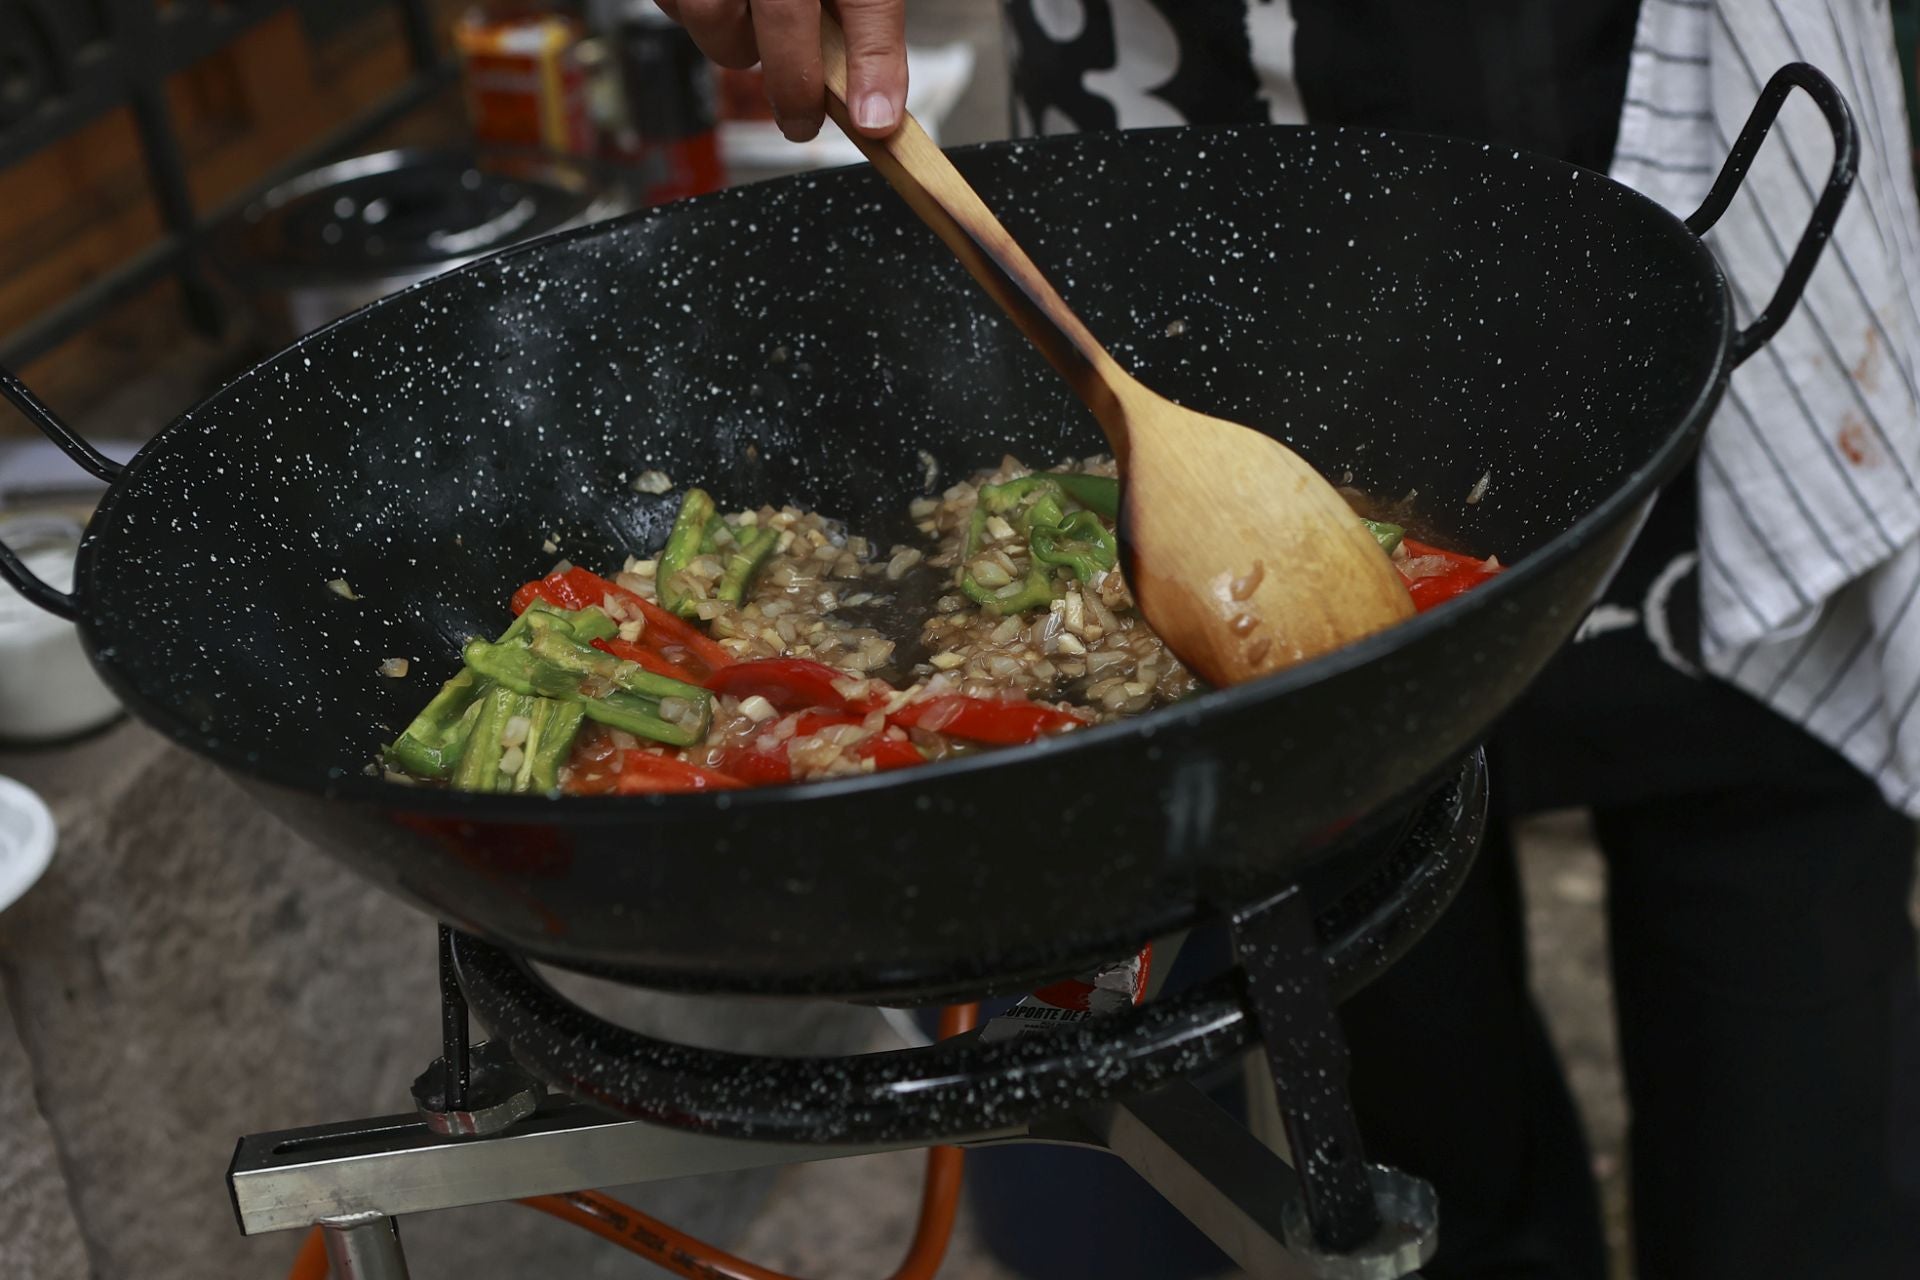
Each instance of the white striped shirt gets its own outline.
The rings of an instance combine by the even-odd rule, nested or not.
[[[1831,77],[1854,110],[1861,136],[1860,175],[1830,243],[1795,312],[1771,342],[1739,369],[1703,444],[1698,484],[1703,657],[1709,668],[1838,750],[1908,813],[1920,815],[1920,294],[1920,211],[1915,198],[1902,82],[1886,0],[1643,0],[1612,175],[1684,216],[1699,204],[1768,77],[1785,62],[1806,61]],[[1764,305],[1825,181],[1832,150],[1828,125],[1809,100],[1790,98],[1738,197],[1708,237],[1729,278],[1741,324]]]

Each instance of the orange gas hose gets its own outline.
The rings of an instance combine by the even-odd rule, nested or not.
[[[589,1231],[689,1280],[792,1280],[796,1278],[754,1264],[683,1233],[597,1191],[582,1191],[527,1199],[519,1202]],[[909,1251],[888,1280],[932,1280],[944,1258],[956,1218],[963,1177],[965,1152],[955,1147],[934,1147],[928,1151],[919,1217]],[[321,1227],[311,1232],[295,1263],[289,1280],[322,1280],[329,1274]],[[952,1006],[942,1011],[939,1033],[942,1038],[964,1033],[978,1024],[978,1004]]]
[[[289,1280],[325,1280],[329,1274],[329,1263],[325,1248],[324,1228],[315,1225],[308,1233],[296,1258],[289,1276]]]
[[[530,1198],[521,1202],[601,1236],[688,1280],[797,1280],[785,1274],[758,1266],[684,1234],[596,1191]],[[964,1166],[964,1151],[954,1147],[935,1147],[928,1151],[919,1218],[907,1255],[888,1280],[932,1280],[944,1258],[956,1219]],[[949,1007],[942,1012],[939,1033],[942,1039],[972,1029],[978,1018],[978,1004]]]

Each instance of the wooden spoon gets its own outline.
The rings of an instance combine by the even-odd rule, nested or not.
[[[1214,686],[1236,683],[1322,654],[1403,620],[1415,612],[1405,582],[1345,500],[1309,464],[1280,442],[1244,427],[1181,407],[1141,385],[1108,354],[911,115],[886,139],[870,139],[853,128],[846,103],[847,65],[843,33],[834,21],[822,16],[823,55],[829,114],[1070,384],[1104,430],[1125,481],[1120,533],[1129,553],[1127,578],[1137,604],[1157,633],[1191,669]]]

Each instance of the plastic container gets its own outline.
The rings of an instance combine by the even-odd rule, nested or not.
[[[0,743],[39,744],[73,737],[108,723],[120,713],[120,705],[92,669],[76,627],[37,608],[4,582],[0,582]],[[16,550],[30,571],[56,590],[71,590],[81,529],[69,520],[44,517],[15,517],[0,521],[0,541]]]

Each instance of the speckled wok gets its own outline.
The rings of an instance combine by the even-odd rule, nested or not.
[[[0,568],[44,605],[76,616],[102,675],[145,721],[215,762],[317,846],[448,921],[548,959],[692,987],[912,995],[1061,969],[1283,886],[1324,855],[1330,831],[1406,796],[1466,750],[1565,640],[1616,564],[1657,486],[1685,461],[1730,372],[1790,310],[1852,176],[1847,109],[1818,72],[1790,67],[1770,86],[1707,206],[1688,225],[1605,177],[1506,149],[1407,135],[1271,127],[1111,134],[964,150],[957,162],[1095,331],[1148,385],[1200,409],[1280,435],[1333,477],[1417,502],[1436,532],[1515,566],[1487,588],[1332,657],[1130,722],[916,771],[748,793],[560,800],[413,790],[366,776],[368,761],[455,668],[461,640],[502,629],[512,588],[564,557],[599,568],[659,544],[679,498],[632,488],[646,468],[713,490],[727,506],[796,501],[884,541],[914,537],[905,506],[1009,452],[1040,464],[1101,448],[1089,416],[913,215],[868,171],[845,171],[740,189],[546,240],[417,287],[341,321],[255,368],[171,424],[117,476],[9,380],[12,398],[113,482],[89,529],[72,598],[32,582],[9,555]],[[1809,89],[1839,141],[1833,178],[1774,304],[1742,332],[1715,260],[1697,238],[1726,205],[1790,83]],[[405,679],[378,674],[390,655],[411,660]]]

